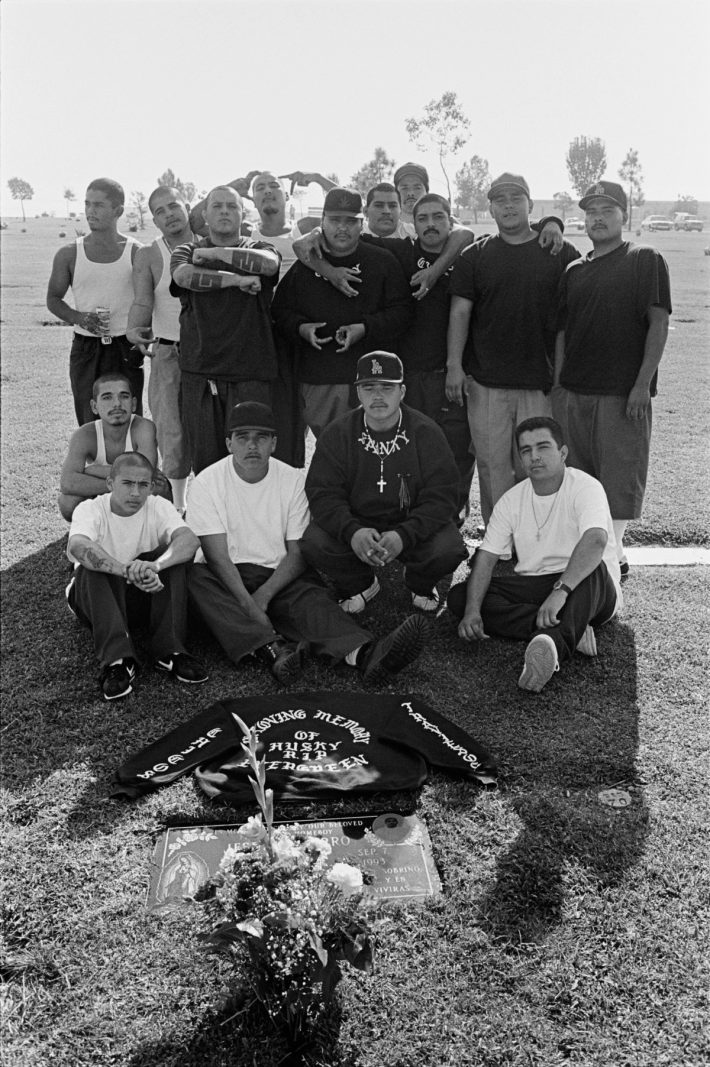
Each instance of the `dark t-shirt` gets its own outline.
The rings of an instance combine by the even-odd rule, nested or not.
[[[559,383],[570,391],[589,394],[626,396],[632,389],[643,361],[650,307],[658,306],[672,312],[669,273],[664,257],[652,247],[633,245],[626,241],[615,250],[597,258],[586,257],[571,264],[563,278],[560,291],[559,328],[565,330],[565,357]],[[656,394],[657,374],[651,384],[651,396]]]
[[[277,328],[297,349],[297,379],[303,383],[320,384],[353,383],[358,357],[377,348],[397,352],[397,342],[413,317],[413,304],[406,278],[394,256],[384,248],[360,240],[355,252],[343,257],[324,256],[335,267],[349,267],[357,270],[361,278],[355,298],[346,296],[312,270],[297,262],[288,271],[277,289],[272,309]],[[364,338],[343,352],[338,352],[339,344],[334,337],[339,326],[363,323],[366,330]],[[333,338],[318,351],[299,335],[299,327],[304,323],[324,322],[317,333],[320,338]]]
[[[450,302],[449,289],[449,280],[453,270],[453,264],[421,301],[416,301],[412,298],[415,319],[399,340],[395,350],[402,360],[406,376],[422,372],[444,370],[446,366],[447,350],[447,334]],[[425,251],[418,240],[384,238],[376,240],[393,253],[400,263],[408,280],[419,270],[426,269],[435,263],[441,254]]]
[[[173,279],[169,291],[181,301],[179,364],[181,371],[223,381],[274,380],[277,372],[277,359],[269,311],[274,288],[278,280],[278,273],[272,276],[260,275],[261,291],[255,296],[235,288],[217,289],[205,292],[197,292],[181,287]],[[210,239],[202,239],[176,247],[171,258],[171,272],[181,263],[192,263],[193,250],[200,247],[216,247]],[[232,247],[276,251],[268,243],[239,238]],[[235,269],[233,273],[248,275]]]
[[[579,250],[566,240],[559,254],[554,256],[539,246],[537,236],[522,244],[510,244],[497,234],[481,238],[464,250],[456,261],[450,284],[450,293],[473,302],[468,340],[464,352],[463,367],[479,384],[494,388],[532,389],[549,390],[552,381],[558,286],[566,266],[580,255]]]

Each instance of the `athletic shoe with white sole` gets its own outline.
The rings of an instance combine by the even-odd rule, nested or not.
[[[156,661],[156,668],[170,674],[179,681],[188,684],[200,684],[206,682],[209,677],[202,663],[196,658],[186,653],[174,653]]]
[[[525,652],[524,667],[518,681],[518,686],[529,691],[540,692],[559,668],[558,654],[554,641],[549,635],[538,634],[528,644]]]
[[[375,576],[371,585],[364,590],[350,597],[340,600],[339,604],[342,610],[348,614],[352,615],[361,613],[370,601],[378,595],[381,587],[378,578]]]
[[[132,683],[136,673],[134,660],[127,658],[118,663],[104,666],[100,678],[100,683],[105,700],[115,700],[128,695],[132,690]]]
[[[418,610],[426,614],[433,614],[437,612],[440,606],[440,597],[437,589],[435,587],[429,594],[416,594],[412,592],[411,597],[413,607]]]
[[[396,674],[415,660],[423,649],[427,631],[427,623],[421,616],[411,615],[402,624],[385,637],[367,647],[358,666],[366,681],[376,681],[390,674]]]
[[[577,651],[586,656],[592,657],[597,656],[597,648],[595,632],[591,625],[588,625],[585,630],[576,647]]]

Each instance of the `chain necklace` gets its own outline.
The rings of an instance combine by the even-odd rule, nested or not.
[[[535,507],[535,494],[534,490],[531,490],[531,505],[534,519],[537,529],[536,540],[539,542],[541,538],[542,531],[550,520],[557,504],[559,492],[559,488],[554,494],[554,498],[547,515],[542,524],[538,523]]]
[[[380,459],[380,477],[377,483],[381,495],[388,482],[384,479],[384,458],[394,454],[399,451],[401,445],[410,443],[406,431],[402,429],[402,411],[400,410],[399,419],[393,439],[386,441],[376,441],[371,435],[363,413],[363,431],[358,440],[366,452],[371,452]]]

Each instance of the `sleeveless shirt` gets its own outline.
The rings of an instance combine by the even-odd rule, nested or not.
[[[103,425],[101,418],[94,422],[96,433],[97,450],[95,459],[85,464],[85,466],[89,466],[94,463],[106,465],[107,461]],[[132,413],[127,429],[123,452],[130,452],[135,451],[133,444],[131,433],[131,429],[136,416]]]
[[[96,263],[88,259],[84,249],[84,237],[76,240],[76,260],[71,288],[76,310],[92,311],[101,306],[110,308],[110,336],[120,336],[126,333],[129,310],[133,302],[133,292],[131,248],[140,244],[132,238],[128,237],[120,259],[112,263]],[[76,324],[73,331],[84,336],[97,336]]]
[[[171,280],[170,269],[170,261],[171,253],[163,236],[154,241],[154,245],[159,249],[162,259],[162,271],[158,282],[155,286],[152,319],[152,329],[155,336],[174,341],[178,341],[180,334],[179,326],[180,306],[179,299],[171,295],[169,289]]]

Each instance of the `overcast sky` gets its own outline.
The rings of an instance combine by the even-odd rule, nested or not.
[[[127,191],[150,192],[167,166],[202,189],[254,169],[335,171],[344,185],[380,144],[399,163],[416,157],[429,167],[433,188],[446,191],[435,155],[419,151],[408,140],[403,123],[446,90],[454,90],[471,122],[470,141],[452,162],[451,173],[474,153],[488,159],[492,174],[509,169],[526,175],[534,198],[571,188],[564,159],[570,141],[577,135],[599,136],[607,143],[607,176],[613,178],[630,146],[639,150],[647,199],[674,199],[679,192],[710,200],[710,157],[707,118],[710,95],[710,4],[705,0],[484,0],[286,0],[90,0],[2,0],[2,214],[19,215],[19,205],[8,198],[7,178],[25,177],[36,192],[28,213],[64,212],[63,189],[73,188],[80,209],[87,181],[102,174],[118,179]]]

